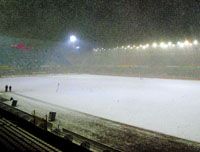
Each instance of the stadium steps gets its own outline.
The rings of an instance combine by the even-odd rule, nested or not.
[[[22,111],[14,108],[0,101],[0,147],[4,147],[6,150],[13,151],[45,151],[69,151],[70,148],[74,151],[91,151],[88,149],[85,148],[87,147],[82,147],[79,145],[72,143],[65,139],[55,135],[49,132],[38,127],[29,121],[34,119],[33,116]]]
[[[11,151],[15,150],[24,151],[47,151],[51,152],[56,151],[61,151],[56,148],[48,144],[36,137],[27,132],[9,121],[4,118],[1,118],[0,121],[0,141],[1,145],[5,145],[6,148],[10,148],[7,150]]]
[[[13,129],[17,127],[16,133],[17,131],[18,134],[22,134],[21,135],[26,137],[29,141],[27,142],[31,141],[32,143],[30,144],[34,143],[32,144],[37,144],[37,146],[42,147],[43,147],[44,144],[48,146],[49,148],[46,149],[49,151],[51,151],[51,149],[56,149],[54,147],[49,144],[48,144],[44,142],[38,138],[37,138],[31,134],[24,130],[20,128],[15,125],[11,127],[13,128]],[[8,125],[10,122],[7,121]]]

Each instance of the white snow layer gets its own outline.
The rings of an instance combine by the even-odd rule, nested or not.
[[[180,80],[158,79],[127,77],[93,75],[85,75],[72,74],[68,75],[52,75],[34,76],[20,77],[0,78],[0,85],[1,91],[4,91],[5,84],[12,85],[14,91],[20,94],[38,99],[61,106],[73,109],[93,115],[105,118],[143,128],[191,140],[200,142],[200,81]]]

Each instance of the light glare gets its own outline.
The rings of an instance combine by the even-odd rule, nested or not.
[[[193,43],[194,45],[198,45],[198,41],[196,40],[194,40]]]
[[[70,37],[70,42],[74,43],[74,42],[78,41],[77,40],[76,36],[72,35]]]

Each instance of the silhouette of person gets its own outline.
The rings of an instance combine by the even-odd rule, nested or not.
[[[12,90],[12,86],[9,86],[9,92],[13,91]]]
[[[5,92],[9,91],[8,90],[8,85],[6,85],[5,88]]]
[[[57,92],[58,92],[60,84],[59,82],[57,85],[56,93]]]

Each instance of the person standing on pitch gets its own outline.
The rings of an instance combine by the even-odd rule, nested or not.
[[[57,85],[56,93],[57,92],[58,92],[60,84],[59,82]]]
[[[5,92],[9,91],[8,90],[8,85],[6,85],[5,88]]]
[[[9,92],[13,91],[12,90],[12,86],[9,86]]]

